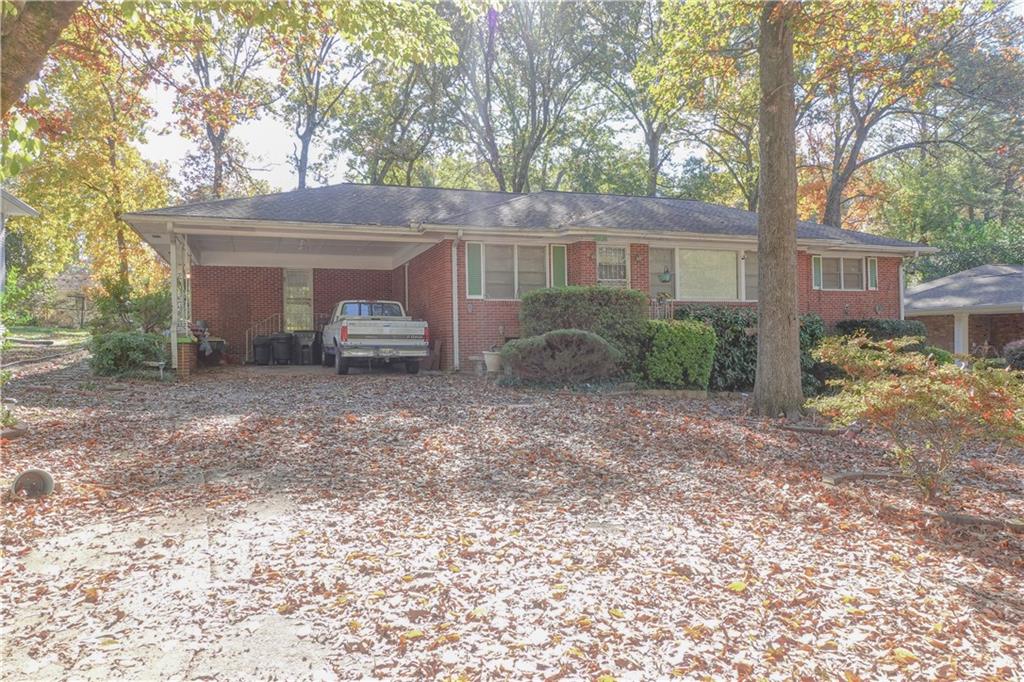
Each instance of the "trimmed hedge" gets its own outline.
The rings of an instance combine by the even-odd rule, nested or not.
[[[571,329],[589,331],[603,338],[621,354],[620,366],[631,373],[640,369],[641,350],[645,341],[648,317],[648,300],[645,294],[635,290],[596,286],[590,287],[572,286],[532,291],[523,296],[520,310],[521,332],[524,337],[537,336],[556,330]]]
[[[757,351],[757,310],[749,307],[705,305],[693,305],[677,307],[674,315],[677,320],[695,319],[707,323],[715,332],[717,343],[710,379],[710,389],[718,391],[750,391],[753,387],[756,373]],[[821,318],[815,314],[800,316],[800,343],[802,378],[805,393],[813,393],[820,389],[821,381],[815,376],[823,371],[810,353],[825,338],[825,326]]]
[[[1008,343],[1004,346],[1002,354],[1009,368],[1016,370],[1024,370],[1024,339]]]
[[[137,332],[112,332],[96,335],[92,338],[90,365],[95,374],[105,376],[121,374],[146,368],[144,362],[166,360],[166,349],[167,339],[160,335]]]
[[[865,333],[872,341],[878,341],[912,336],[924,338],[927,334],[927,329],[922,322],[914,320],[903,320],[871,318],[867,319],[859,319],[841,320],[835,324],[835,328],[840,334],[849,336],[861,331]]]
[[[504,365],[512,376],[524,382],[544,384],[578,384],[608,378],[618,373],[621,354],[607,341],[594,333],[577,329],[559,329],[543,334],[510,341],[502,347],[501,354]]]
[[[668,321],[651,319],[648,323],[649,344],[644,359],[645,375],[648,383],[676,388],[694,388],[704,390],[708,387],[715,355],[716,343],[715,332],[709,324],[696,320]]]

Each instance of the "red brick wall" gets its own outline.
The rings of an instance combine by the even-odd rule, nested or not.
[[[313,291],[314,319],[321,322],[330,315],[338,302],[348,299],[368,299],[389,300],[393,298],[392,285],[392,271],[385,270],[313,269]]]
[[[245,331],[258,322],[274,315],[283,313],[283,272],[282,268],[222,266],[193,266],[191,283],[193,320],[206,320],[212,335],[224,338],[227,343],[227,354],[236,362],[244,358]]]
[[[407,307],[408,314],[419,319],[426,320],[430,328],[431,337],[434,342],[442,341],[444,345],[440,368],[449,370],[452,366],[453,336],[451,294],[451,240],[444,240],[409,261],[409,301]]]
[[[225,338],[228,345],[227,353],[234,361],[241,361],[245,355],[245,332],[258,322],[277,314],[283,314],[283,272],[282,268],[222,266],[193,266],[192,273],[193,319],[206,321],[213,335]],[[338,301],[349,298],[365,298],[386,299],[391,298],[392,271],[368,270],[313,269],[313,298],[315,319],[326,317]]]
[[[408,302],[405,296],[406,289],[405,274],[405,264],[391,271],[391,297],[395,300],[402,302],[403,306],[408,308]]]
[[[460,242],[458,249],[458,273],[460,345],[460,362],[462,369],[471,369],[470,358],[474,356],[480,356],[483,351],[502,345],[506,339],[519,337],[519,301],[467,299],[466,294],[466,265],[465,242]],[[570,282],[572,269],[569,265]]]
[[[951,315],[942,315],[938,316],[908,316],[906,320],[913,320],[922,322],[926,328],[926,337],[928,343],[937,347],[941,348],[950,352],[954,352],[954,317]]]
[[[968,352],[973,352],[975,348],[985,344],[993,347],[997,353],[1001,353],[1004,346],[1012,341],[1024,338],[1024,313],[1009,313],[1011,314],[970,315],[968,323]],[[954,315],[929,315],[927,316],[908,316],[907,319],[920,321],[927,327],[927,343],[954,352]]]
[[[649,246],[645,244],[630,244],[629,252],[630,264],[630,288],[641,291],[649,295],[650,291],[649,264]]]
[[[899,280],[900,257],[878,257],[878,289],[859,291],[824,291],[812,289],[811,257],[809,253],[801,251],[798,255],[798,296],[800,313],[814,312],[821,316],[827,325],[844,319],[879,318],[898,318],[900,301]]]
[[[1008,314],[971,315],[969,319],[969,351],[973,351],[975,347],[986,343],[995,348],[996,352],[1001,354],[1003,348],[1007,343],[1024,338],[1024,313],[1012,313]]]
[[[571,243],[567,245],[567,265],[568,271],[567,276],[569,285],[588,286],[597,285],[597,243],[592,241]]]

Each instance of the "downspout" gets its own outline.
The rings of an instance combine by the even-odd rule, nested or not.
[[[404,292],[403,307],[408,311],[409,301],[409,286],[408,265],[408,261],[404,265]]]
[[[459,340],[460,336],[459,321],[458,274],[458,244],[461,240],[464,233],[460,229],[457,234],[456,239],[452,241],[451,254],[451,266],[452,309],[453,341],[452,345],[453,353],[453,363],[452,368],[457,372],[460,368],[460,355]]]

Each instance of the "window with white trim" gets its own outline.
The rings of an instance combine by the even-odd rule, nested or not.
[[[679,249],[677,253],[679,277],[679,292],[681,300],[738,300],[738,270],[737,253],[733,251],[722,251]]]
[[[628,257],[627,248],[623,246],[598,246],[597,253],[597,280],[599,285],[624,288],[628,286]]]
[[[756,301],[758,296],[759,286],[758,255],[756,251],[748,251],[744,253],[744,299],[747,301]]]
[[[855,257],[834,257],[812,256],[812,288],[820,290],[847,290],[860,291],[865,290],[866,276],[870,282],[871,270],[870,264],[866,269],[866,261],[871,259]],[[874,268],[875,289],[877,287],[877,263]]]
[[[466,246],[466,261],[467,297],[473,299],[513,300],[530,291],[546,287],[548,283],[548,246],[541,245],[484,244],[470,241]]]
[[[313,293],[312,270],[304,269],[284,269],[284,331],[313,330]]]

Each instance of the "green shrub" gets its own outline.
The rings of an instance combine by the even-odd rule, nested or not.
[[[709,324],[696,320],[669,321],[651,320],[647,322],[649,340],[644,359],[645,377],[651,384],[676,388],[694,388],[704,390],[708,388],[715,353],[716,341],[715,333]]]
[[[908,320],[869,318],[867,319],[857,319],[841,320],[835,324],[836,331],[840,334],[850,336],[862,332],[870,339],[874,341],[914,336],[923,337],[927,336],[927,330],[924,324],[915,320]]]
[[[144,368],[147,361],[166,361],[167,351],[165,347],[167,340],[159,335],[134,332],[111,332],[94,336],[91,345],[92,356],[90,360],[90,364],[95,374],[107,376],[126,373]]]
[[[502,360],[508,372],[516,379],[530,383],[566,385],[577,384],[608,378],[618,373],[621,354],[608,342],[596,334],[584,330],[572,329],[551,330],[543,335],[532,336],[507,342],[501,349]]]
[[[715,332],[717,343],[710,381],[710,389],[718,391],[750,391],[753,387],[756,373],[757,351],[757,310],[749,307],[704,305],[680,306],[675,311],[676,320],[697,319],[710,325]],[[820,387],[821,382],[815,375],[819,368],[811,353],[825,336],[825,326],[820,317],[814,314],[801,316],[800,330],[801,367],[805,394],[811,394]]]
[[[954,358],[953,354],[943,349],[933,346],[926,345],[920,352],[927,356],[931,356],[937,364],[951,364],[954,362]]]
[[[1006,362],[1006,366],[1012,369],[1019,370],[1024,370],[1024,339],[1008,343],[1004,346],[1002,354]]]
[[[609,342],[621,355],[620,366],[627,371],[634,372],[640,370],[642,347],[645,341],[648,312],[648,299],[641,291],[604,287],[575,287],[570,287],[538,290],[524,294],[520,310],[521,332],[524,337],[535,336],[562,329],[577,329],[592,332]]]
[[[957,459],[972,448],[984,444],[1008,444],[1024,447],[1024,385],[1012,372],[977,367],[967,372],[951,364],[938,364],[934,358],[905,350],[920,341],[913,337],[875,342],[863,335],[851,337],[834,337],[825,341],[817,352],[818,357],[843,369],[845,377],[834,382],[839,390],[835,394],[810,401],[808,405],[845,426],[861,419],[886,433],[891,439],[891,454],[929,500],[947,486],[949,475]]]
[[[92,333],[101,334],[118,331],[152,333],[161,332],[170,328],[171,308],[171,299],[170,290],[165,288],[152,293],[136,295],[128,282],[117,278],[105,278],[102,282],[103,292],[94,299],[94,312],[90,325]]]

